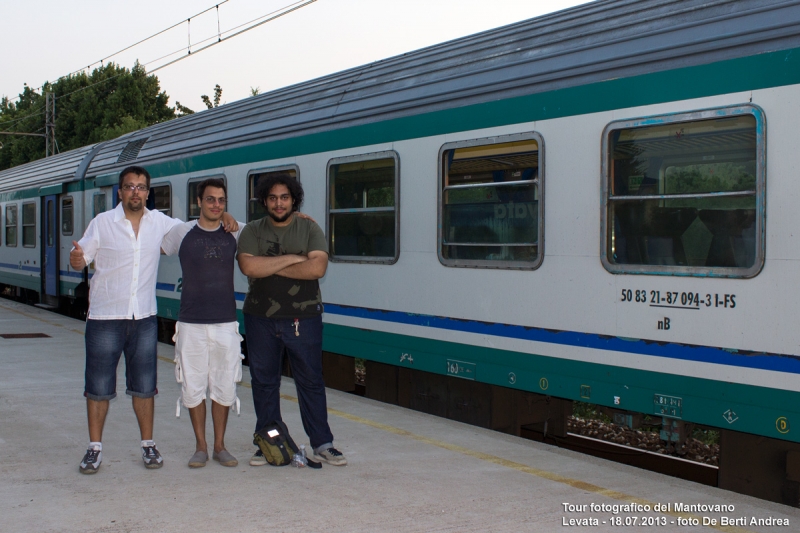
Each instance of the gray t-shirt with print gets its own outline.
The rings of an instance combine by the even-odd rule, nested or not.
[[[321,315],[323,309],[318,280],[299,280],[276,275],[263,278],[248,278],[249,286],[243,309],[244,313],[271,318],[304,318]],[[267,216],[246,225],[239,238],[238,253],[245,253],[255,256],[278,256],[288,254],[308,255],[310,251],[322,251],[327,253],[327,244],[323,231],[315,222],[295,216],[287,227],[278,227],[273,224],[271,217]]]

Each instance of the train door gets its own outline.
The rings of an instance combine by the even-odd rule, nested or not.
[[[57,298],[59,295],[59,273],[58,250],[59,239],[58,238],[58,220],[57,195],[49,195],[43,197],[42,219],[42,243],[43,249],[42,270],[42,274],[44,294],[48,296]]]

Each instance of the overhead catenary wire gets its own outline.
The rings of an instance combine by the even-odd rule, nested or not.
[[[318,0],[299,0],[288,5],[258,17],[224,32],[221,34],[233,32],[249,24],[253,24],[242,30],[225,37],[218,37],[217,41],[155,68],[146,72],[150,74],[167,67],[213,46],[231,39],[259,26],[302,8],[317,1]],[[85,90],[100,84],[115,79],[123,74],[118,74],[84,87],[75,90],[58,97],[60,99]],[[184,47],[141,65],[146,66],[167,57],[174,55],[184,50]],[[198,42],[202,43],[215,38],[211,37]],[[251,23],[262,20],[254,24]]]
[[[218,35],[198,41],[195,45],[201,44],[212,40],[216,37],[217,41],[195,50],[194,55],[213,46],[233,38],[262,25],[316,2],[318,0],[299,0],[278,9],[222,32],[220,30],[219,15],[218,19]],[[56,99],[64,98],[120,77],[123,74],[118,74],[59,96]],[[137,45],[157,35],[184,23],[182,22],[162,31],[101,59],[99,63]],[[189,50],[185,55],[150,70],[148,75],[185,59],[193,53]],[[42,106],[37,112],[5,122],[0,122],[0,124],[13,124],[34,116],[44,114],[46,110]],[[141,65],[146,66],[181,52],[183,48]],[[218,14],[218,6],[230,0],[225,0],[214,6],[203,11],[194,17],[215,8]],[[59,80],[84,70],[82,69],[59,78]],[[237,32],[224,37],[223,34]]]
[[[157,71],[180,61],[192,54],[196,54],[213,46],[237,36],[266,23],[274,20],[306,6],[318,0],[299,0],[299,1],[252,20],[229,30],[223,33],[228,33],[265,17],[270,17],[229,36],[225,37],[221,37],[215,42],[196,50],[147,72],[151,74]],[[177,51],[160,58],[161,59],[179,52]],[[213,37],[198,42],[202,43],[212,39]],[[144,65],[146,65],[158,60],[154,60]]]
[[[60,77],[55,80],[56,82],[60,80],[89,69],[93,66],[100,64],[102,66],[105,61],[137,46],[185,23],[213,9],[217,9],[218,23],[219,21],[219,6],[231,0],[222,0],[214,5],[200,12],[195,14],[149,36],[121,49],[94,62],[85,67],[78,69]],[[10,101],[19,99],[19,95],[9,100]],[[43,88],[42,86],[33,90],[39,90]]]
[[[45,106],[41,106],[39,110],[30,114],[20,117],[5,121],[0,122],[0,125],[11,124],[16,123],[31,117],[34,116],[43,114],[45,111]]]

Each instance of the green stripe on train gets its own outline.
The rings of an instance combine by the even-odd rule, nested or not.
[[[40,290],[41,281],[38,274],[29,275],[12,273],[3,269],[0,273],[0,283],[16,286],[27,289],[38,291]]]
[[[754,386],[591,363],[387,333],[331,324],[325,324],[323,349],[331,352],[444,375],[450,374],[448,360],[454,360],[473,368],[476,381],[534,392],[572,400],[588,402],[656,416],[655,395],[681,398],[681,420],[796,442],[800,442],[800,393]],[[728,424],[726,417],[736,421]]]
[[[610,110],[782,86],[800,83],[800,49],[791,49],[713,63],[596,83],[379,122],[185,158],[147,166],[153,178],[214,169],[230,165],[248,163],[457,132],[541,120],[560,118]]]

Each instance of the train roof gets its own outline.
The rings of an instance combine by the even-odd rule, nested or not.
[[[800,0],[599,0],[586,4],[393,57],[158,124],[98,145],[87,175],[94,176],[114,171],[134,162],[143,165],[359,125],[598,82],[800,47]],[[25,173],[51,179],[59,172],[68,178],[68,163],[58,171],[44,159],[0,173],[0,191],[6,189],[5,182]],[[73,152],[89,152],[91,146]]]
[[[91,151],[95,145],[90,145],[58,154],[0,172],[0,193],[42,187],[75,180],[76,171],[81,163]]]

